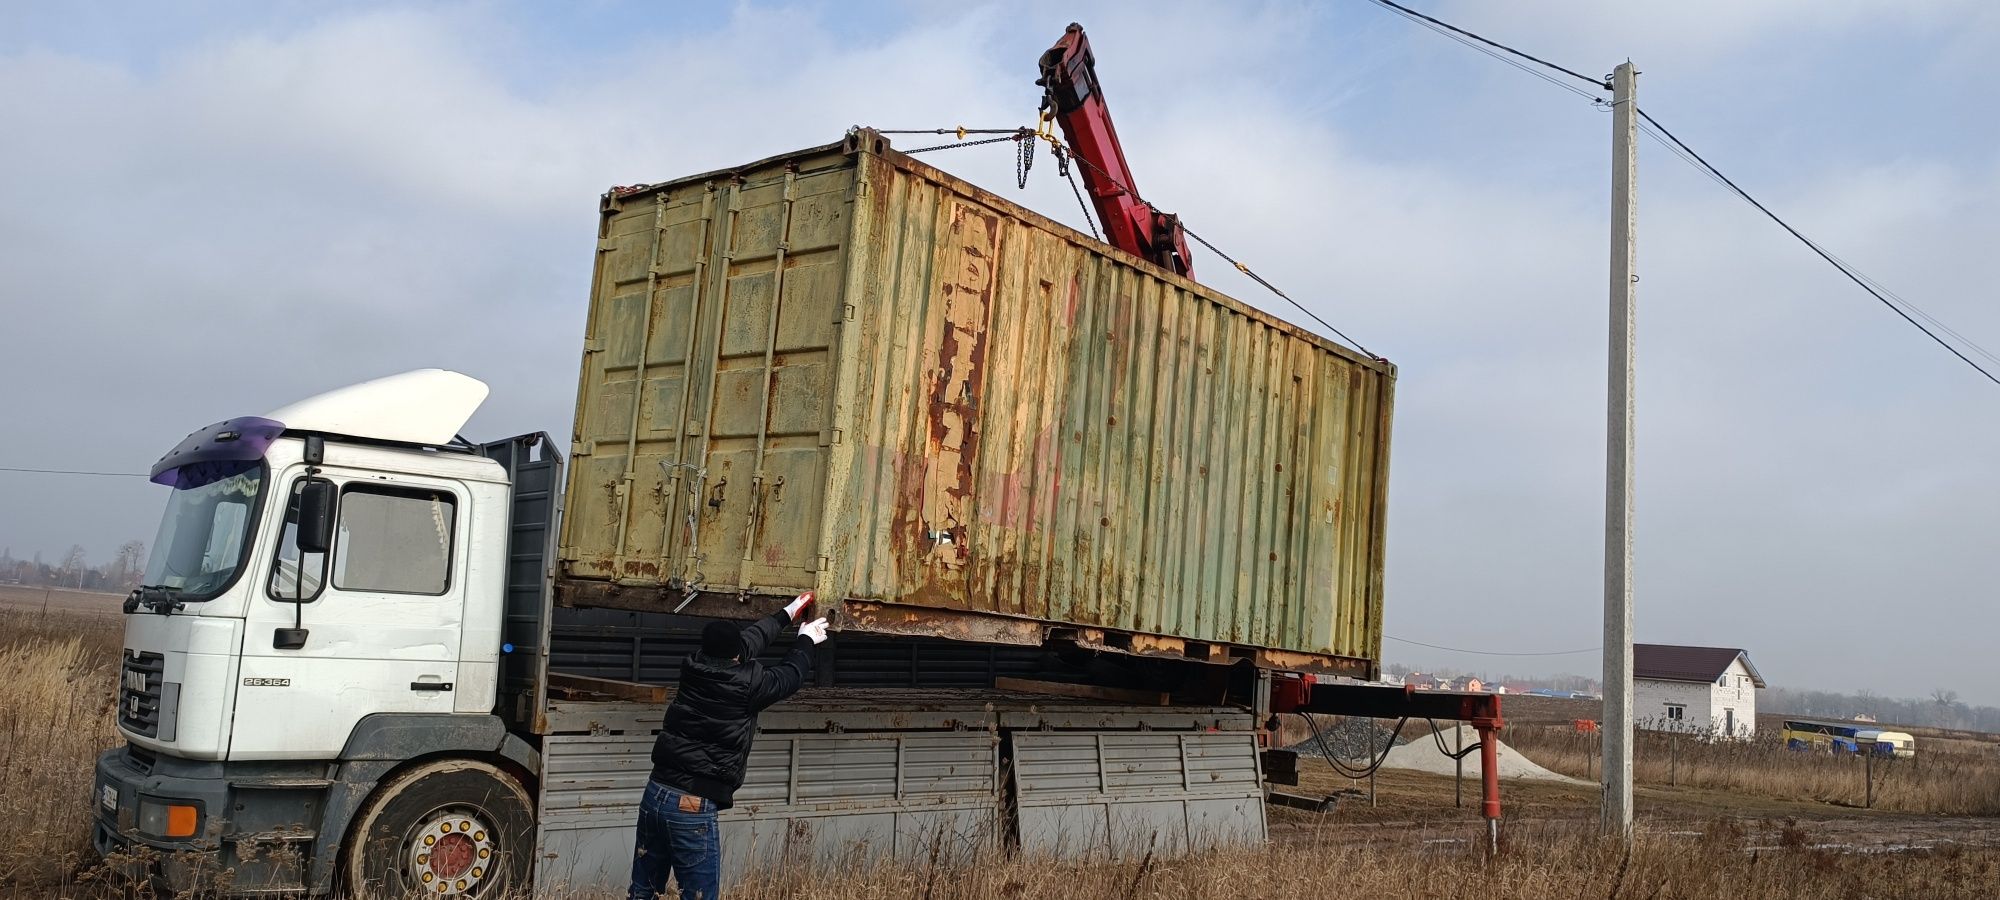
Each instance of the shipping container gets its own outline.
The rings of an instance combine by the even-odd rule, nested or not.
[[[841,628],[1025,645],[1055,638],[1115,651],[1374,676],[1380,656],[1386,483],[1394,368],[1131,256],[895,150],[875,132],[859,129],[842,141],[729,170],[612,191],[605,196],[581,373],[558,575],[558,603],[742,616],[810,587],[838,604]]]

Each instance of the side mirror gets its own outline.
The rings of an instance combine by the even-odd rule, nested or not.
[[[310,478],[299,481],[299,515],[296,536],[296,545],[301,554],[329,552],[332,544],[337,486],[332,481],[321,478]]]

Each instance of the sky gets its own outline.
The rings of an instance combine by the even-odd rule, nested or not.
[[[1035,59],[1073,19],[1088,26],[1109,103],[1144,194],[1399,367],[1388,540],[1386,658],[1411,666],[1525,673],[1596,672],[1601,635],[1610,117],[1590,103],[1361,0],[1314,3],[513,3],[203,3],[6,4],[0,25],[0,466],[140,472],[189,430],[353,381],[429,365],[469,372],[494,388],[466,434],[565,433],[571,418],[599,195],[609,185],[669,179],[837,139],[847,127],[1011,126],[1033,122]],[[1990,656],[2000,580],[2000,389],[1938,348],[1717,185],[1649,141],[1640,150],[1635,597],[1639,641],[1746,647],[1766,679],[1786,686],[1916,697],[1947,686],[1971,703],[2000,704]],[[2000,128],[1984,63],[2000,52],[2000,7],[1977,0],[1687,0],[1675,4],[1429,0],[1422,10],[1593,76],[1633,59],[1642,107],[1808,235],[1972,339],[2000,348],[2000,305],[1981,262],[2000,245]],[[142,480],[0,473],[0,547],[21,556],[83,544],[99,562],[127,539],[150,540],[165,491]],[[1075,226],[1082,215],[1044,160],[1027,192],[1015,190],[1009,146],[933,155],[931,161]],[[1196,269],[1210,285],[1297,322],[1296,312],[1199,250]]]

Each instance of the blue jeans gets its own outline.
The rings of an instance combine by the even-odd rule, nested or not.
[[[653,900],[665,891],[670,873],[678,881],[680,900],[717,900],[720,896],[720,852],[716,805],[649,779],[642,801],[638,819],[629,900]],[[695,809],[683,809],[683,803]]]

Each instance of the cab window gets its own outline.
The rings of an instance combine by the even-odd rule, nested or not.
[[[449,589],[456,507],[455,496],[445,491],[350,484],[341,493],[334,545],[332,584],[342,591],[439,595]]]

